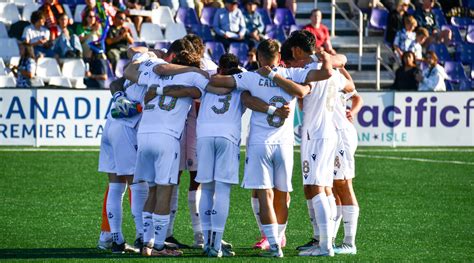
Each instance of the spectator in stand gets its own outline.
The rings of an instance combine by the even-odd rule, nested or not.
[[[399,0],[397,7],[394,10],[390,11],[387,26],[385,39],[388,43],[393,44],[395,37],[396,33],[404,28],[403,19],[406,14],[407,16],[407,11],[409,7],[410,3],[410,0]]]
[[[435,3],[435,0],[423,0],[423,4],[417,7],[415,14],[419,26],[426,28],[430,34],[430,38],[426,42],[426,46],[430,45],[434,42],[439,42],[443,43],[448,46],[452,38],[452,33],[449,29],[440,31],[439,25],[437,25],[436,19],[432,9]]]
[[[36,70],[36,64],[34,50],[32,46],[28,44],[20,45],[20,50],[21,56],[17,70],[17,87],[26,88],[31,88],[31,79],[34,78]]]
[[[207,7],[222,8],[224,7],[224,4],[222,0],[196,0],[195,3],[195,9],[198,16],[199,17],[201,17],[203,7]]]
[[[415,56],[417,62],[422,62],[423,60],[423,49],[422,47],[424,43],[425,43],[429,36],[428,30],[422,27],[419,27],[416,31],[416,39],[410,46],[408,50],[414,52]]]
[[[90,42],[97,41],[102,34],[102,28],[100,23],[96,17],[95,11],[91,10],[86,15],[82,22],[78,27],[76,31],[79,37],[82,47],[83,52],[83,56],[85,60],[89,59],[92,55],[92,52],[88,44]]]
[[[84,78],[84,84],[89,88],[98,88],[102,89],[106,88],[105,83],[108,77],[107,73],[108,67],[108,62],[103,52],[95,53],[97,52],[92,52],[92,56],[89,62],[89,66],[86,72],[86,78]]]
[[[58,35],[54,42],[54,46],[53,49],[56,54],[59,58],[78,58],[82,57],[82,48],[79,37],[73,33],[73,31],[68,27],[69,23],[69,19],[66,13],[64,13],[58,17],[58,23],[57,27]]]
[[[246,40],[248,43],[250,49],[256,46],[261,40],[265,39],[264,32],[265,26],[262,19],[261,15],[256,11],[258,6],[261,2],[258,0],[247,0],[245,3],[245,11],[243,12],[245,20],[246,26]]]
[[[52,46],[52,42],[50,38],[51,33],[45,26],[44,28],[45,23],[45,19],[41,11],[36,11],[31,14],[30,22],[31,20],[31,25],[27,26],[23,31],[22,38],[25,44],[29,44],[33,46],[34,50],[35,57],[47,56],[48,57],[54,57],[54,53],[51,48]]]
[[[259,68],[256,55],[256,48],[251,48],[253,49],[250,49],[247,55],[248,59],[245,65],[244,66],[247,71],[254,71],[258,69]]]
[[[302,29],[311,32],[315,36],[316,40],[316,45],[315,43],[316,50],[324,49],[327,52],[333,55],[337,53],[333,48],[330,39],[329,30],[325,25],[321,24],[322,16],[322,12],[318,9],[312,9],[310,18],[311,22]]]
[[[241,11],[238,7],[238,0],[225,0],[225,8],[220,9],[216,11],[213,21],[213,27],[216,34],[216,40],[222,42],[227,50],[231,42],[240,42],[244,41],[246,29],[245,20],[243,15]]]
[[[46,26],[51,32],[51,39],[54,40],[58,34],[57,27],[59,16],[65,13],[65,10],[63,6],[56,1],[58,0],[44,0],[44,4],[37,10],[41,12],[42,12],[46,22]],[[67,22],[72,24],[72,20]]]
[[[143,16],[135,15],[130,15],[129,10],[144,10],[144,5],[142,5],[142,1],[138,0],[127,0],[126,2],[127,14],[129,18],[133,22],[138,33],[140,32],[141,26],[145,18]]]
[[[287,8],[292,12],[293,16],[295,16],[297,7],[297,1],[295,0],[263,0],[263,8],[269,11],[269,13],[272,9],[279,8]]]
[[[409,51],[409,49],[413,44],[416,40],[416,34],[414,31],[417,26],[417,22],[415,18],[413,16],[409,15],[404,17],[404,29],[403,29],[396,34],[395,39],[393,45],[393,49],[400,59],[405,51]]]
[[[85,16],[91,11],[93,11],[96,15],[96,19],[103,25],[101,26],[105,26],[105,22],[107,18],[109,20],[109,24],[112,25],[114,21],[113,19],[115,16],[117,12],[113,5],[110,3],[105,1],[100,3],[103,5],[100,8],[97,4],[96,0],[85,0],[86,6],[82,12],[81,16],[83,21],[85,20]]]
[[[442,66],[438,64],[438,57],[434,51],[428,51],[426,55],[425,62],[429,65],[423,71],[423,73],[417,75],[417,81],[420,81],[419,87],[419,91],[446,91],[445,80],[447,76]]]
[[[160,4],[165,6],[169,6],[172,11],[175,12],[179,7],[192,8],[194,9],[195,7],[195,1],[193,0],[160,0]]]
[[[410,51],[403,53],[402,60],[402,66],[397,69],[394,83],[392,88],[399,91],[418,91],[418,83],[417,76],[421,73],[416,64],[415,59],[415,54]]]
[[[121,58],[127,58],[127,50],[129,45],[134,43],[130,29],[123,26],[126,19],[126,16],[124,12],[118,12],[114,19],[114,24],[109,31],[106,39],[107,57],[110,61],[114,69],[118,60]]]

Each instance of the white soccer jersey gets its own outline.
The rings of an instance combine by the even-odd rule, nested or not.
[[[142,118],[138,132],[139,134],[146,133],[164,133],[172,136],[178,139],[180,138],[184,127],[186,118],[191,107],[193,100],[191,97],[177,98],[166,96],[157,96],[146,105],[145,106]],[[162,76],[154,79],[153,82],[148,82],[148,86],[155,84],[164,87],[171,85],[177,85],[194,86],[203,91],[207,85],[208,81],[205,77],[197,73],[192,72],[171,76]]]
[[[265,113],[253,111],[251,117],[249,139],[248,144],[294,144],[294,134],[293,130],[294,116],[292,113],[287,119],[281,119],[275,116],[270,116]],[[291,111],[293,112],[295,107],[296,101],[295,97],[287,93],[270,79],[263,77],[257,73],[253,72],[246,72],[233,75],[238,89],[243,90],[248,90],[253,96],[257,97],[270,104],[279,107],[286,103],[290,104]],[[303,83],[309,70],[303,69],[275,67],[273,70],[283,77],[299,83]]]
[[[348,120],[346,116],[346,112],[347,100],[348,100],[357,92],[353,91],[355,92],[348,93],[338,92],[337,94],[337,98],[335,106],[334,117],[334,123],[337,129],[341,130],[349,128],[353,128],[353,124]]]
[[[308,136],[312,139],[330,138],[335,137],[335,128],[333,120],[334,110],[337,97],[337,92],[345,87],[346,79],[339,71],[335,70],[330,78],[326,80],[316,82],[312,82],[312,89],[310,93],[304,97],[303,102],[303,135]],[[322,65],[314,62],[307,65],[305,68],[312,69],[319,69]]]
[[[225,95],[217,95],[206,91],[201,98],[201,102],[197,122],[197,138],[206,137],[224,137],[236,144],[239,144],[241,133],[241,117],[244,111],[240,99],[241,91],[235,90],[230,93]]]
[[[218,65],[212,61],[212,59],[206,56],[205,55],[202,59],[201,57],[201,68],[207,72],[211,75],[213,75],[217,73],[217,71]]]

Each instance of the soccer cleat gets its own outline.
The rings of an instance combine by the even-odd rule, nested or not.
[[[283,236],[280,243],[280,247],[282,248],[286,247],[286,235],[283,235]]]
[[[303,251],[307,250],[319,245],[319,241],[313,238],[310,241],[303,245],[297,247],[296,250]]]
[[[232,244],[227,242],[223,240],[221,240],[221,247],[225,248],[229,250],[230,250],[234,247],[233,246]]]
[[[279,246],[277,245],[276,244],[276,248],[272,249],[271,248],[259,254],[262,257],[275,257],[282,258],[283,256],[283,252]]]
[[[342,243],[341,246],[334,248],[334,253],[337,254],[348,254],[353,255],[357,254],[357,250],[355,246],[352,246],[348,244],[344,243]]]
[[[142,254],[143,256],[152,257],[161,257],[159,256],[169,257],[182,256],[183,252],[179,250],[175,250],[166,248],[164,248],[160,250],[146,246],[144,246],[142,250]]]
[[[224,257],[233,257],[235,256],[235,252],[230,249],[223,247],[221,243],[221,249],[223,258]]]
[[[256,243],[255,244],[253,247],[255,249],[268,250],[270,248],[270,244],[269,244],[267,239],[266,237],[262,237],[261,240]]]
[[[311,248],[300,252],[299,255],[300,256],[313,256],[320,257],[318,256],[324,257],[328,256],[329,257],[333,257],[334,255],[334,251],[332,248],[326,251],[322,250],[319,246],[315,246]]]
[[[191,247],[187,245],[179,242],[174,236],[170,236],[165,239],[165,243],[169,243],[168,244],[171,248],[173,245],[177,247],[179,249],[188,249]]]
[[[204,238],[202,233],[198,233],[194,234],[194,240],[195,240],[191,247],[197,249],[203,249],[204,247]]]
[[[141,250],[134,248],[136,247],[131,246],[125,242],[121,244],[117,244],[116,242],[112,242],[112,246],[111,249],[112,253],[116,254],[131,253],[139,253],[140,251]]]
[[[134,242],[134,247],[140,251],[142,250],[143,246],[143,239],[139,237],[140,238],[137,238]]]
[[[210,257],[214,257],[221,258],[223,255],[222,250],[219,250],[219,251],[212,247],[213,248],[209,248],[207,252],[207,256]]]
[[[107,250],[111,249],[112,245],[112,237],[110,233],[111,232],[107,232],[101,231],[99,240],[98,241],[97,248],[101,250]]]

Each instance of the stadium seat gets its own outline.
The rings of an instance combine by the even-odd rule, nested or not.
[[[428,50],[434,51],[438,57],[439,62],[443,63],[451,59],[449,52],[447,48],[444,44],[432,44],[428,49]]]
[[[199,20],[195,11],[193,8],[191,8],[179,7],[177,11],[175,20],[177,24],[178,23],[184,24],[187,28],[188,27],[194,24],[200,24]]]
[[[130,47],[147,47],[147,46],[146,42],[142,41],[135,41],[134,43],[130,44]]]
[[[35,0],[15,0],[11,2],[15,3],[18,7],[19,6],[23,7],[29,4],[32,4],[36,2]]]
[[[289,32],[289,34],[290,34],[295,31],[302,30],[304,26],[302,25],[291,25]]]
[[[26,21],[30,21],[31,14],[35,11],[38,10],[41,5],[40,5],[36,3],[31,3],[26,5],[25,5],[23,9],[22,16],[22,20]]]
[[[214,16],[217,10],[217,8],[211,7],[204,7],[202,10],[201,16],[200,18],[200,22],[204,25],[212,26]]]
[[[452,85],[449,80],[445,80],[446,91],[452,91],[454,90]]]
[[[444,68],[446,73],[448,77],[448,80],[455,83],[459,83],[464,80],[467,80],[467,77],[463,67],[461,63],[460,62],[452,61],[446,61],[444,65]]]
[[[0,58],[0,76],[4,76],[7,75],[6,67],[4,62],[2,58]]]
[[[470,73],[471,71],[470,77],[471,75],[471,80],[474,80],[474,62],[472,62],[471,66],[471,70]]]
[[[385,30],[387,25],[387,21],[389,13],[387,10],[379,8],[373,8],[370,16],[369,27],[370,28],[380,30]]]
[[[286,33],[283,27],[282,26],[268,25],[266,27],[266,35],[270,38],[275,39],[283,43],[286,39],[287,38]]]
[[[65,60],[62,66],[62,75],[69,78],[73,77],[85,77],[86,67],[84,61],[81,59],[69,59]]]
[[[440,27],[448,24],[444,14],[441,8],[434,8],[433,7],[432,12],[435,16],[436,22],[438,25]]]
[[[456,51],[457,59],[463,63],[464,64],[468,64],[472,63],[473,60],[474,62],[474,44],[464,43],[461,44],[456,47]]]
[[[231,43],[229,47],[229,53],[236,55],[239,58],[241,65],[245,65],[244,64],[248,59],[247,55],[249,50],[247,43],[242,43],[244,42],[238,43],[240,42],[233,42],[235,43]]]
[[[14,77],[10,76],[0,76],[0,88],[12,87],[16,87],[16,79]]]
[[[4,59],[4,60],[8,60],[12,57],[19,57],[20,53],[17,41],[15,38],[1,38],[0,41],[1,45],[0,52],[0,57]]]
[[[460,32],[458,28],[454,26],[444,25],[440,28],[442,28],[442,30],[451,30],[452,34],[452,40],[451,45],[453,45],[455,46],[463,43],[463,39]]]
[[[0,22],[0,39],[3,38],[7,38],[9,37],[8,34],[5,24],[2,22]]]
[[[69,6],[70,5],[64,4],[63,3],[64,10],[68,17],[68,18],[72,18],[73,19],[74,17],[72,12]],[[82,19],[81,20],[82,22]]]
[[[258,8],[257,11],[261,16],[264,24],[265,25],[273,24],[272,20],[269,13],[266,9],[262,8]]]
[[[212,33],[210,28],[208,25],[204,24],[198,25],[200,24],[194,24],[196,25],[192,25],[190,31],[195,34],[199,36],[203,39],[204,42],[208,41],[212,41],[214,40],[214,36],[213,38]]]
[[[469,43],[474,44],[474,24],[472,24],[468,26],[466,34],[466,41]]]
[[[461,80],[459,86],[459,90],[462,91],[472,91],[474,89],[472,85],[474,83],[471,80],[467,79],[465,80]]]
[[[173,15],[170,8],[167,6],[161,6],[157,9],[153,9],[152,11],[152,15],[151,19],[153,24],[157,24],[164,29],[169,24],[174,24],[175,22]]]
[[[70,80],[66,77],[51,77],[48,84],[51,86],[55,86],[62,87],[72,88],[73,86]]]
[[[0,22],[2,22],[8,25],[10,25],[20,20],[20,14],[16,5],[12,3],[0,3]]]
[[[158,41],[160,42],[156,42],[154,46],[154,49],[161,50],[161,49],[165,49],[167,50],[169,48],[170,44],[170,42],[166,41]]]
[[[84,4],[78,4],[75,9],[74,14],[74,22],[78,22],[81,23],[82,21],[82,11],[85,9],[86,5]]]
[[[48,58],[44,57],[38,59],[37,64],[36,75],[41,78],[46,82],[49,82],[49,78],[52,77],[60,77],[62,76],[61,71],[57,62],[54,58]]]
[[[135,41],[139,41],[140,39],[139,37],[135,26],[134,23],[129,22],[125,22],[124,25],[124,26],[129,28],[131,32],[132,36],[132,37],[134,40]]]
[[[10,67],[14,66],[18,66],[19,65],[20,57],[18,56],[15,56],[11,57],[9,61],[9,65]]]
[[[451,24],[456,27],[460,29],[467,29],[468,26],[474,23],[474,22],[471,18],[463,17],[453,17],[455,16],[451,17]]]
[[[176,40],[184,37],[187,33],[186,29],[184,25],[179,23],[175,23],[177,24],[169,24],[166,29],[165,34],[165,39],[168,41],[172,42]]]
[[[123,76],[123,72],[124,68],[127,64],[129,60],[127,59],[122,59],[118,60],[116,65],[115,72],[115,76],[119,78]]]
[[[217,63],[222,55],[226,53],[223,44],[220,42],[211,41],[205,43],[206,51],[211,57],[214,62]]]
[[[156,41],[160,41],[164,40],[164,37],[160,26],[156,24],[148,23],[143,23],[141,27],[141,31],[140,36],[143,41],[147,42],[147,44],[151,43],[155,43]]]
[[[34,87],[44,87],[45,85],[45,84],[42,79],[38,77],[35,77],[31,79],[31,86]]]
[[[295,18],[294,17],[290,10],[286,8],[277,8],[275,12],[274,18],[273,21],[275,25],[290,26],[296,24]]]

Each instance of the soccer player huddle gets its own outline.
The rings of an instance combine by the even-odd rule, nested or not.
[[[253,246],[262,250],[261,257],[283,257],[282,247],[286,246],[286,230],[292,187],[294,144],[294,121],[295,107],[299,106],[303,112],[303,124],[301,132],[301,162],[304,190],[313,232],[310,242],[298,247],[300,256],[333,256],[337,254],[356,254],[355,239],[359,210],[352,186],[352,179],[355,175],[354,155],[357,145],[357,134],[351,121],[362,105],[362,100],[355,90],[351,77],[344,68],[347,57],[314,50],[315,37],[307,31],[294,31],[282,45],[277,41],[270,39],[260,42],[257,48],[257,59],[261,68],[254,72],[247,72],[239,67],[239,60],[234,54],[223,54],[217,66],[205,55],[203,41],[194,34],[172,42],[168,50],[156,50],[140,47],[130,48],[128,54],[130,61],[124,71],[124,77],[113,82],[110,87],[114,104],[111,116],[107,120],[102,138],[99,161],[99,171],[108,173],[109,184],[104,201],[102,230],[98,246],[116,253],[133,252],[148,256],[182,256],[182,248],[191,248],[174,239],[173,232],[178,202],[178,186],[183,169],[190,172],[188,202],[194,234],[193,248],[201,248],[207,257],[234,257],[231,244],[224,241],[223,236],[229,211],[231,186],[239,183],[241,117],[247,108],[252,110],[246,151],[244,177],[241,186],[252,191],[252,208],[263,238]],[[136,239],[133,246],[127,244],[122,233],[122,200],[128,184],[130,189],[131,211],[136,225]],[[344,222],[344,241],[337,247],[334,240],[342,218]]]

